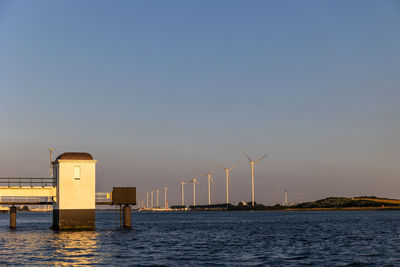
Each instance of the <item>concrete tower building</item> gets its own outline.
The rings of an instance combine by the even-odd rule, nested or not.
[[[95,169],[97,160],[94,160],[92,156],[88,153],[72,152],[67,152],[58,156],[53,163],[53,172],[56,183],[56,192],[57,197],[54,198],[53,209],[53,228],[56,230],[73,230],[77,229],[86,230],[95,230]]]

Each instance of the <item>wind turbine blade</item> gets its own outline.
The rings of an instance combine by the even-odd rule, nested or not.
[[[262,160],[268,156],[268,154],[267,154],[262,157],[256,160],[255,163],[256,163]]]
[[[211,182],[214,183],[214,179],[210,176]]]
[[[245,152],[242,152],[242,153],[245,157],[249,159],[249,161],[253,161],[252,160]]]
[[[225,169],[227,169],[222,165],[218,165],[220,168]]]
[[[238,161],[230,168],[227,170],[231,170],[237,166],[240,161],[241,160]]]

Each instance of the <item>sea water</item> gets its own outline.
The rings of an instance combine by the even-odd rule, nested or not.
[[[56,232],[49,229],[52,222],[52,213],[22,212],[17,213],[17,230],[9,230],[9,214],[0,214],[0,265],[90,265],[193,266],[259,266],[335,265],[339,266],[372,264],[373,265],[400,265],[400,211],[365,211],[275,212],[132,212],[133,229],[127,230],[119,228],[119,213],[111,211],[96,211],[96,231]]]

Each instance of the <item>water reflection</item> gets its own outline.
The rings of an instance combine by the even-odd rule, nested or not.
[[[98,246],[98,233],[90,231],[74,232],[54,232],[50,230],[14,230],[16,231],[2,229],[2,234],[0,238],[0,266],[7,264],[20,265],[32,264],[32,262],[42,265],[76,265],[99,264],[101,259]]]
[[[63,232],[55,233],[53,239],[54,244],[51,246],[55,248],[54,255],[54,260],[51,264],[95,264],[99,263],[97,259],[99,258],[98,255],[99,252],[98,247],[98,235],[96,232],[88,231],[81,231],[79,232]]]

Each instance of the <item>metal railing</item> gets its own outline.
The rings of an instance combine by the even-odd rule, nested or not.
[[[54,187],[56,186],[56,182],[54,178],[37,178],[17,177],[0,177],[0,186],[15,187]]]
[[[112,200],[111,192],[96,192],[95,197],[96,204],[109,204],[113,201]]]

